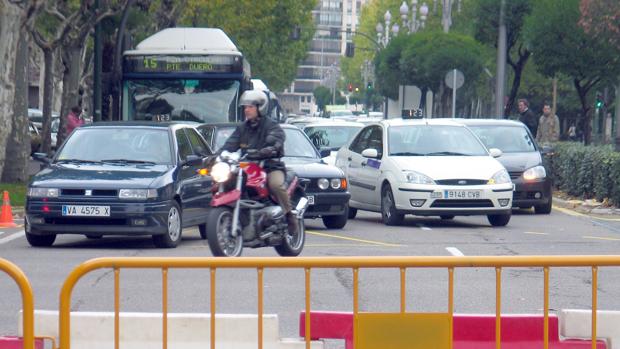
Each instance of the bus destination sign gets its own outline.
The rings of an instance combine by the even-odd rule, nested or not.
[[[182,56],[174,55],[126,55],[124,58],[124,72],[129,73],[226,73],[243,72],[242,58],[238,56],[228,55],[186,55]]]

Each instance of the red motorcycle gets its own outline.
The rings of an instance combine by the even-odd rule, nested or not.
[[[240,152],[232,152],[223,151],[209,171],[214,182],[211,206],[206,225],[206,235],[212,255],[233,257],[241,255],[243,247],[255,248],[273,246],[280,256],[296,256],[300,254],[305,242],[305,232],[303,216],[308,204],[301,181],[293,172],[286,172],[286,182],[291,203],[295,208],[293,212],[298,220],[298,230],[293,234],[289,234],[285,213],[272,195],[268,192],[267,177],[262,161],[244,161]]]

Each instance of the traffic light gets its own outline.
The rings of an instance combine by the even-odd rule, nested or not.
[[[348,42],[346,43],[345,56],[348,57],[353,57],[354,55],[355,47],[354,43],[350,42]]]
[[[355,90],[355,92],[359,92],[359,87],[356,87]]]
[[[600,109],[604,106],[604,102],[601,94],[597,92],[595,104],[596,109]]]
[[[367,90],[371,90],[372,88],[372,83],[370,82],[368,82],[367,87],[366,86]]]
[[[353,88],[351,83],[349,83],[348,86],[348,91],[351,92],[352,92]]]

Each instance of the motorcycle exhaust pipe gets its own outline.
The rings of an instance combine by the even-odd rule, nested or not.
[[[298,218],[302,219],[306,210],[308,206],[308,199],[305,197],[301,197],[296,206],[295,211],[296,209],[296,214]]]

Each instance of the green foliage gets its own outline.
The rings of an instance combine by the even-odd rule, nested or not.
[[[500,7],[500,1],[496,0],[478,0],[473,4],[474,32],[475,38],[481,42],[490,46],[497,47]],[[505,6],[505,19],[507,35],[507,44],[509,51],[521,41],[522,31],[524,24],[524,19],[531,13],[532,7],[532,0],[508,0]]]
[[[318,86],[313,92],[314,98],[319,110],[324,111],[326,105],[330,104],[331,102],[332,94],[329,88],[322,86]]]
[[[9,192],[11,204],[14,207],[23,207],[25,204],[27,184],[23,183],[0,183],[0,194],[2,194],[5,190]]]
[[[297,71],[297,66],[305,56],[314,32],[311,11],[316,5],[316,0],[264,0],[258,3],[252,0],[239,0],[235,1],[221,0],[208,1],[196,0],[188,0],[180,22],[187,26],[208,27],[218,27],[225,31],[249,60],[252,70],[252,75],[261,78],[273,91],[280,91],[287,87],[294,78]],[[297,25],[301,28],[301,40],[291,40],[290,35]]]
[[[389,45],[378,54],[375,63],[376,86],[380,93],[393,99],[398,99],[398,86],[402,84],[403,81],[400,69],[400,60],[406,44],[410,37],[403,35],[397,37],[390,41]]]
[[[480,44],[470,37],[454,33],[432,32],[423,32],[412,36],[408,36],[399,61],[400,72],[398,74],[403,77],[405,83],[429,88],[433,91],[437,91],[447,72],[453,69],[458,69],[464,73],[466,86],[473,85],[479,78],[483,69],[482,54],[483,50]]]
[[[611,199],[616,205],[620,204],[620,153],[614,151],[612,146],[585,146],[581,144],[572,142],[560,142],[555,145],[555,153],[552,163],[552,171],[555,186],[571,195],[586,198],[595,198],[600,201]]]

